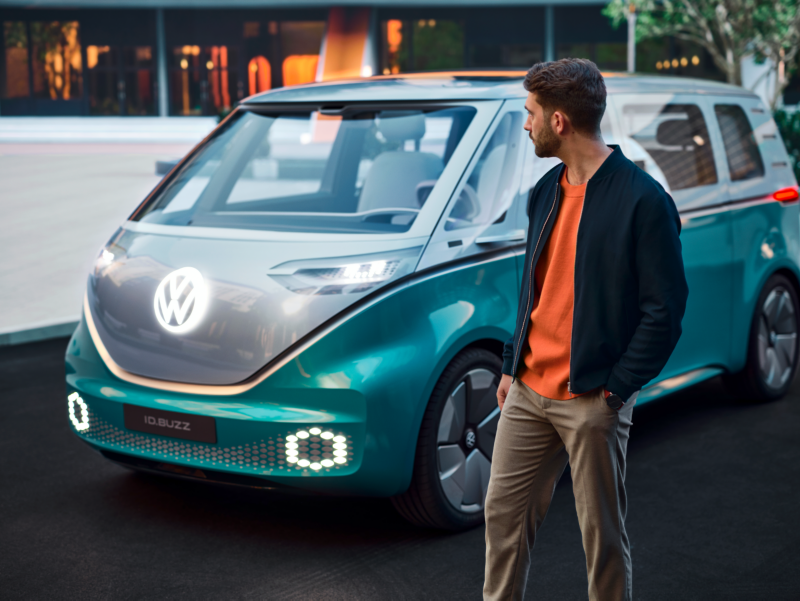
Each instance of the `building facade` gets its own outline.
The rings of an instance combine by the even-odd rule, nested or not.
[[[0,116],[176,116],[224,114],[242,98],[272,88],[336,78],[417,71],[498,68],[525,69],[537,61],[571,57],[589,57],[605,70],[626,70],[626,25],[614,30],[602,12],[605,1],[552,2],[418,1],[389,3],[376,0],[368,5],[349,5],[301,0],[179,1],[52,0],[48,1],[0,0],[2,43],[0,59]],[[674,39],[640,45],[636,70],[721,79],[706,53]]]

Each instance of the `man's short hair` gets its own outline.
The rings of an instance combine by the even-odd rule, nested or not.
[[[548,115],[557,109],[565,114],[576,131],[589,135],[594,135],[600,132],[600,124],[606,108],[606,88],[603,77],[595,63],[586,59],[565,58],[557,61],[537,63],[527,72],[523,85],[528,92],[536,94],[536,99]]]

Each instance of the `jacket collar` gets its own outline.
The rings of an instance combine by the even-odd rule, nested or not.
[[[590,179],[589,182],[595,182],[611,174],[623,165],[626,159],[619,146],[609,144],[608,147],[612,149],[612,153],[607,157],[600,167]],[[565,164],[562,162],[556,170],[555,184],[558,185],[566,168]]]
[[[612,149],[612,153],[607,157],[595,174],[591,177],[589,181],[597,181],[611,174],[623,165],[626,159],[618,145],[607,145]]]

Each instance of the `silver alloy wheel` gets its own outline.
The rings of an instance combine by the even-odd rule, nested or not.
[[[496,397],[499,376],[483,368],[470,371],[457,385],[446,401],[440,417],[437,439],[437,452],[439,476],[443,492],[452,506],[459,511],[467,513],[482,512],[489,481],[493,446],[500,414]]]
[[[797,317],[795,313],[793,301],[788,291],[781,286],[776,286],[768,295],[761,309],[758,333],[758,349],[759,371],[763,382],[769,388],[777,390],[783,387],[792,373],[795,362],[797,331]]]

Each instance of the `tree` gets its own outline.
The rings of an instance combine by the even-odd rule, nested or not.
[[[797,0],[790,1],[763,2],[759,10],[759,25],[756,37],[753,42],[757,58],[769,61],[776,72],[776,82],[773,97],[770,101],[771,107],[775,110],[792,73],[798,68],[800,45],[800,7]],[[766,27],[760,23],[767,23],[770,25]]]
[[[744,56],[755,55],[757,60],[769,60],[780,75],[773,104],[777,101],[798,61],[798,44],[800,40],[800,11],[797,0],[612,0],[603,11],[615,27],[626,20],[631,6],[637,10],[636,40],[642,40],[670,36],[698,44],[707,50],[718,68],[724,73],[729,84],[741,85],[741,61]]]

